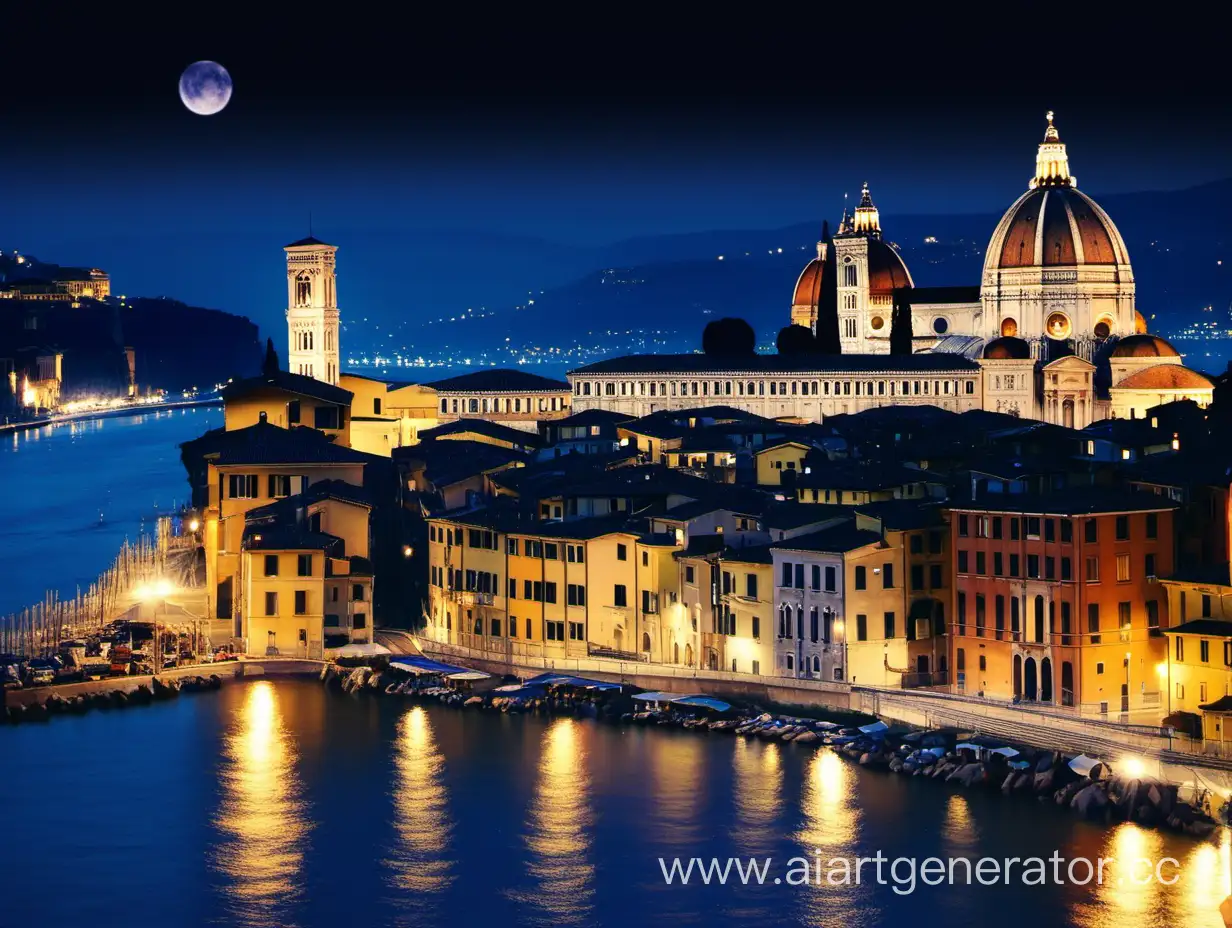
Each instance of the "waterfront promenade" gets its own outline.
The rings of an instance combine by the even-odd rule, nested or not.
[[[430,641],[402,632],[384,630],[377,638],[394,652],[410,653],[417,647],[425,654],[470,664],[491,672],[530,676],[550,669],[631,683],[650,690],[726,696],[749,701],[867,713],[886,720],[926,728],[953,727],[999,736],[1023,745],[1110,758],[1132,756],[1157,764],[1161,776],[1171,780],[1195,782],[1225,792],[1232,789],[1232,758],[1202,753],[1202,745],[1160,728],[1084,718],[1064,712],[924,690],[890,689],[802,679],[783,678],[597,658],[558,660],[519,657]]]

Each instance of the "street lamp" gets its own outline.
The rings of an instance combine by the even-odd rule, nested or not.
[[[175,589],[172,583],[164,578],[161,578],[139,586],[134,591],[135,598],[143,602],[155,601],[154,612],[154,643],[153,670],[155,674],[161,672],[162,666],[162,647],[163,643],[159,633],[158,616],[159,609],[165,607],[166,597],[172,594]]]

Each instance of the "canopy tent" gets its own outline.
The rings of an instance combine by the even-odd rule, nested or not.
[[[568,675],[552,673],[545,673],[524,681],[523,686],[540,686],[565,685],[599,691],[616,690],[621,688],[621,684]]]
[[[402,655],[396,660],[390,662],[390,667],[414,674],[438,673],[455,680],[476,680],[489,678],[489,674],[479,671],[447,664],[423,656],[409,655]]]
[[[678,698],[676,694],[658,691],[651,691],[632,695],[633,700],[648,702],[671,702]]]
[[[1069,763],[1069,767],[1077,774],[1081,777],[1089,777],[1093,769],[1103,763],[1099,759],[1090,757],[1084,754],[1072,759]]]
[[[860,732],[867,735],[877,735],[887,730],[889,726],[882,721],[879,720],[859,728]]]
[[[360,644],[349,644],[333,650],[333,656],[346,658],[355,657],[370,657],[391,654],[389,649],[377,643],[372,642]]]
[[[676,698],[671,701],[675,704],[678,705],[711,709],[718,712],[726,712],[732,708],[730,704],[714,698],[700,695],[690,695]]]

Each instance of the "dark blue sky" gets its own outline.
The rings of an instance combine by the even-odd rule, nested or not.
[[[599,245],[628,237],[724,228],[771,228],[838,214],[842,195],[868,179],[883,213],[998,212],[1026,187],[1046,108],[1054,109],[1079,182],[1092,193],[1183,188],[1228,175],[1232,112],[1219,84],[1201,79],[1194,59],[1177,72],[1166,37],[1141,54],[1123,43],[1094,41],[1075,23],[1055,42],[1024,34],[1020,44],[918,33],[902,43],[862,27],[839,34],[828,21],[745,24],[712,33],[622,11],[622,20],[535,23],[474,12],[467,23],[351,15],[340,8],[325,16],[268,23],[248,13],[185,29],[157,18],[139,24],[18,12],[0,62],[0,172],[5,184],[0,244],[66,263],[110,263],[124,272],[129,292],[165,292],[250,313],[235,294],[259,285],[261,302],[280,296],[231,250],[210,256],[210,241],[270,248],[261,261],[278,262],[278,246],[305,233],[309,211],[323,238],[386,230],[414,236],[449,228],[545,239],[570,247]],[[183,66],[201,58],[220,60],[233,74],[235,97],[218,117],[193,116],[179,103],[175,85]],[[211,279],[234,264],[229,288]]]

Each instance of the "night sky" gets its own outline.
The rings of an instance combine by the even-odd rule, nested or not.
[[[772,228],[839,214],[843,196],[868,179],[883,213],[999,212],[1026,186],[1047,109],[1054,109],[1077,178],[1092,194],[1182,188],[1231,175],[1232,108],[1203,70],[1220,64],[1191,48],[1183,69],[1163,35],[1155,49],[1097,42],[1079,25],[1009,46],[956,35],[888,40],[884,30],[783,19],[776,24],[673,24],[609,6],[544,26],[472,10],[465,21],[387,20],[340,8],[281,24],[239,14],[186,28],[174,9],[141,24],[43,12],[6,14],[5,54],[0,55],[0,166],[5,185],[0,245],[64,263],[113,263],[128,276],[130,292],[165,292],[242,311],[246,269],[225,286],[176,262],[157,242],[249,236],[274,248],[305,233],[311,211],[316,232],[326,239],[353,230],[475,230],[591,247],[628,237],[725,228]],[[200,118],[182,107],[175,88],[182,68],[197,59],[216,59],[230,70],[236,91],[223,114]]]

